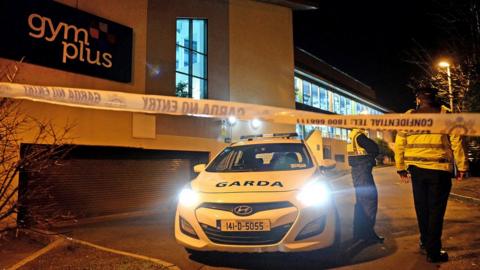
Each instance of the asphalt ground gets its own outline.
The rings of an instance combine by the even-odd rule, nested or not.
[[[451,191],[451,197],[462,200],[472,203],[480,204],[480,177],[470,177],[460,181],[455,181]]]
[[[418,232],[410,184],[400,183],[393,167],[386,167],[373,170],[379,193],[379,209],[376,228],[377,232],[386,238],[384,244],[376,244],[368,246],[352,246],[352,225],[354,198],[351,176],[345,175],[332,180],[341,220],[342,251],[339,261],[333,261],[329,255],[321,252],[315,252],[296,254],[237,254],[209,253],[198,256],[191,256],[180,246],[175,241],[173,234],[173,211],[154,216],[93,224],[76,228],[69,232],[69,236],[107,247],[161,259],[176,264],[182,269],[316,269],[329,268],[352,269],[480,269],[480,209],[478,205],[450,199],[447,209],[444,228],[443,245],[449,252],[451,260],[447,263],[439,264],[428,263],[418,247]]]

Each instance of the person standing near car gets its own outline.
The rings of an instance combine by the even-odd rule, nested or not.
[[[384,238],[377,235],[374,229],[378,205],[378,194],[372,173],[373,166],[376,164],[375,158],[379,152],[377,144],[372,140],[367,137],[365,131],[358,129],[353,129],[350,133],[349,138],[349,142],[347,146],[348,160],[352,169],[351,171],[355,193],[356,200],[354,209],[353,230],[353,237],[355,242],[364,241],[370,243],[384,242]]]
[[[460,136],[441,134],[426,134],[398,132],[395,141],[395,159],[398,174],[403,182],[408,183],[410,174],[412,185],[414,202],[420,234],[420,248],[426,250],[428,262],[448,262],[448,253],[442,250],[441,238],[445,211],[452,184],[451,179],[455,161],[458,171],[458,180],[462,180],[467,169],[467,161]],[[416,91],[417,108],[406,113],[446,113],[448,109],[436,102],[436,95],[438,91],[434,88],[421,88]]]

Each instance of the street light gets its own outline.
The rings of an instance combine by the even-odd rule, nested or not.
[[[451,112],[453,112],[453,96],[451,80],[450,65],[451,64],[445,61],[440,61],[438,65],[443,68],[446,68],[447,72],[448,82],[449,98],[450,108]]]

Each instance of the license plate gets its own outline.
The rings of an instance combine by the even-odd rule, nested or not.
[[[270,221],[268,220],[221,220],[220,223],[220,227],[221,231],[241,232],[258,231],[270,231]]]

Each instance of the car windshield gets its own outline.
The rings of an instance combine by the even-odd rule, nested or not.
[[[296,170],[309,168],[313,167],[311,159],[304,145],[297,143],[280,143],[276,144],[261,144],[238,146],[225,148],[222,153],[218,155],[208,167],[205,171],[212,172],[241,172],[264,171]]]

